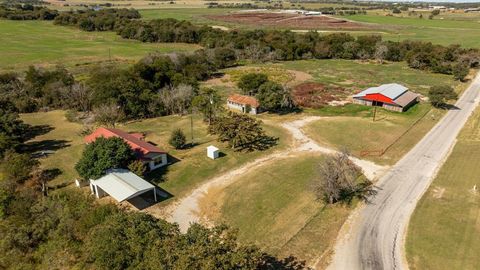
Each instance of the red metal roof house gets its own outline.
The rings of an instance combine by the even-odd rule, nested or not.
[[[144,162],[148,166],[149,170],[153,170],[163,166],[167,164],[167,153],[155,146],[145,141],[144,140],[144,135],[140,133],[130,133],[120,130],[120,129],[100,127],[91,134],[85,137],[84,139],[87,144],[94,142],[97,138],[102,137],[107,138],[114,137],[118,137],[123,139],[131,148],[137,155],[138,159]]]
[[[391,84],[385,84],[378,87],[372,87],[365,90],[353,96],[354,103],[370,106],[380,106],[386,109],[390,110],[403,112],[418,101],[419,95],[408,90],[408,88],[399,84],[393,83]]]

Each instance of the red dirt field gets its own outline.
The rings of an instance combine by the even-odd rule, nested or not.
[[[329,104],[330,102],[335,101],[343,101],[347,97],[349,93],[346,89],[339,87],[328,87],[322,84],[313,82],[307,82],[301,84],[297,86],[293,89],[293,98],[296,104],[302,107],[315,108],[319,108]]]
[[[253,12],[249,13],[234,13],[222,15],[210,15],[204,16],[210,19],[229,22],[254,25],[296,29],[329,29],[336,30],[340,29],[345,30],[357,30],[370,28],[368,25],[322,15],[318,16],[310,16],[294,14],[275,13],[269,12],[262,13],[258,12]]]

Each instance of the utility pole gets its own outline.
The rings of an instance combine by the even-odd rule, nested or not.
[[[190,116],[191,124],[190,126],[191,130],[191,147],[195,146],[194,145],[194,141],[193,126],[193,114],[194,112],[192,107],[191,112],[191,118]]]
[[[376,115],[377,107],[376,101],[373,101],[372,103],[374,108],[373,117],[373,122],[375,122]]]
[[[111,48],[109,48],[108,51],[109,58],[109,62],[111,62]]]

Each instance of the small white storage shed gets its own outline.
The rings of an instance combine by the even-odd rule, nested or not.
[[[217,159],[219,156],[219,152],[220,152],[218,148],[212,145],[207,147],[207,156],[212,159]]]

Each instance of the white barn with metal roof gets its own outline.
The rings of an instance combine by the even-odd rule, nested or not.
[[[90,188],[92,192],[99,199],[107,194],[109,195],[119,202],[131,199],[147,192],[153,191],[155,200],[157,202],[155,186],[133,173],[128,170],[122,169],[113,169],[108,171],[106,175],[96,180],[90,179]]]

